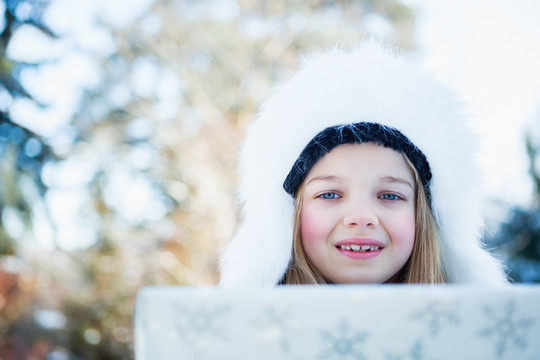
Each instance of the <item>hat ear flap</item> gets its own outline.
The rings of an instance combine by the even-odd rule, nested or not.
[[[259,286],[274,286],[281,280],[288,267],[291,258],[294,221],[294,200],[288,195],[283,190],[277,199],[269,199],[265,193],[265,188],[261,186],[259,196],[253,199],[250,198],[246,207],[249,209],[237,233],[227,247],[221,259],[220,266],[221,273],[220,286],[224,287]],[[268,211],[273,209],[278,211]]]

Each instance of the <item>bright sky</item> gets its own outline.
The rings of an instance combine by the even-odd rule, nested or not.
[[[534,131],[540,141],[540,25],[538,19],[540,12],[540,2],[535,0],[519,0],[510,2],[505,0],[464,0],[444,1],[412,0],[407,2],[419,5],[422,14],[418,23],[418,40],[420,48],[424,54],[426,66],[438,73],[441,79],[453,85],[462,97],[472,105],[478,130],[484,137],[484,152],[481,159],[485,167],[488,185],[488,191],[491,196],[510,203],[528,204],[533,185],[527,175],[528,165],[525,154],[524,133]]]

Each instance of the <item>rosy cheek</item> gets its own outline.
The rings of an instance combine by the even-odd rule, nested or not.
[[[321,237],[322,231],[322,217],[316,212],[310,211],[309,209],[305,209],[302,211],[301,226],[301,235],[303,244],[312,243]]]
[[[399,227],[401,235],[399,238],[401,239],[401,243],[405,246],[412,248],[415,238],[415,218],[413,213],[413,215],[405,217]]]

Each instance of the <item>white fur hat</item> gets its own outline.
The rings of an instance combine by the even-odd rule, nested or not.
[[[452,283],[505,284],[506,279],[500,263],[481,247],[480,237],[483,223],[481,211],[482,199],[481,192],[482,178],[476,159],[478,140],[468,126],[462,105],[451,91],[406,58],[375,42],[367,42],[351,51],[334,50],[314,56],[306,62],[300,72],[287,83],[277,89],[263,105],[261,113],[249,131],[240,155],[241,182],[239,196],[243,206],[241,225],[236,235],[227,247],[221,260],[221,286],[274,286],[282,279],[291,258],[294,216],[294,200],[283,188],[284,181],[301,152],[314,136],[329,126],[362,122],[378,123],[398,129],[426,155],[433,176],[431,183],[432,206],[442,234],[442,256],[443,266]]]

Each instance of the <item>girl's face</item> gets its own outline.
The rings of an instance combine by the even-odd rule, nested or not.
[[[339,145],[318,161],[310,171],[305,181],[301,210],[301,239],[304,250],[311,263],[332,283],[382,283],[392,279],[408,260],[412,252],[415,235],[415,183],[413,174],[401,153],[372,143]]]

